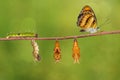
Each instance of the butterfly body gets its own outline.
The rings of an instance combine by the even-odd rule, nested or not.
[[[98,31],[97,22],[97,20],[94,12],[90,6],[87,5],[83,7],[78,17],[77,24],[77,26],[83,28],[79,31],[82,32],[87,32],[94,33]]]

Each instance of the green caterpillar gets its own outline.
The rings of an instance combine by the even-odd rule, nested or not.
[[[29,32],[24,32],[26,33],[11,33],[7,34],[7,37],[5,38],[15,38],[15,37],[19,38],[23,37],[21,38],[28,37],[38,37],[38,34],[33,33]]]

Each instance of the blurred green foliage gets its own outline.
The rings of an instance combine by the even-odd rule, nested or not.
[[[0,80],[67,80],[65,79],[72,80],[120,80],[120,75],[119,77],[120,71],[120,36],[118,35],[109,35],[107,36],[102,36],[86,38],[78,39],[79,45],[81,49],[81,53],[80,64],[73,64],[72,54],[72,50],[73,40],[68,40],[60,41],[62,53],[62,58],[61,63],[57,64],[54,63],[53,55],[54,41],[37,41],[39,45],[40,52],[41,58],[42,58],[40,63],[34,63],[32,55],[32,47],[30,43],[30,41],[0,41]],[[84,5],[90,5],[93,9],[97,17],[98,21],[98,26],[103,23],[106,19],[110,20],[109,24],[106,24],[101,27],[101,31],[105,31],[120,30],[120,14],[120,9],[119,11],[120,5],[120,1],[118,0],[63,0],[0,0],[0,37],[6,37],[7,33],[14,32],[33,32],[38,33],[40,37],[41,37],[63,36],[85,34],[78,32],[80,28],[76,27],[76,23],[77,17],[81,9]]]

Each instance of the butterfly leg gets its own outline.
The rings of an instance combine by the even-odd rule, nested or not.
[[[87,30],[81,29],[80,32],[85,32]]]

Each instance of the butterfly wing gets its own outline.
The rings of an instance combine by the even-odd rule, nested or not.
[[[77,24],[77,26],[82,28],[81,32],[82,32],[89,28],[96,28],[97,20],[94,12],[90,6],[87,5],[83,7],[78,17]]]

